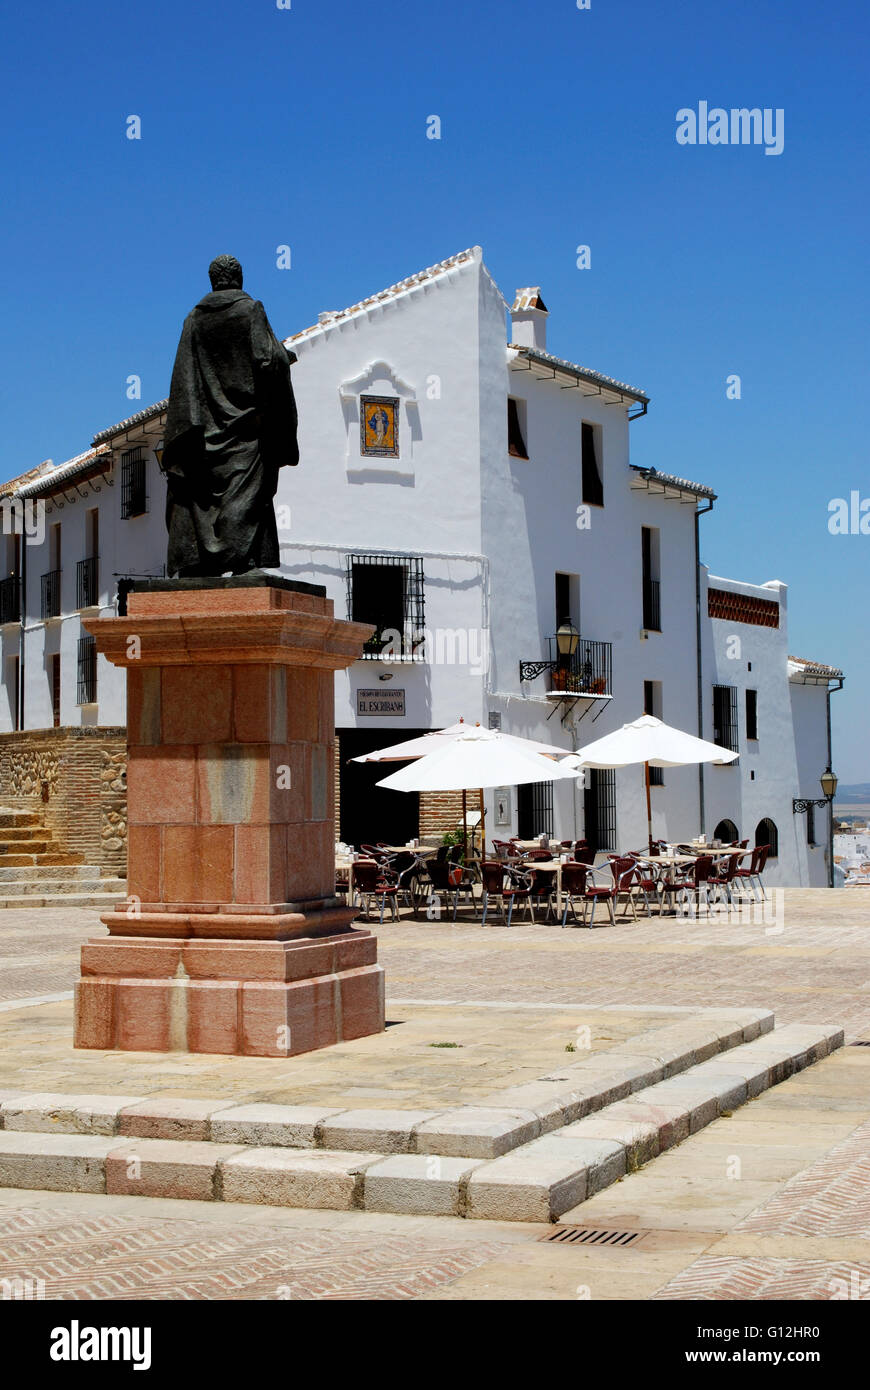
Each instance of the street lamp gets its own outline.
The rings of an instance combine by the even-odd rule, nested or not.
[[[797,814],[806,812],[809,807],[819,806],[824,807],[831,804],[836,793],[838,783],[838,779],[829,766],[820,777],[820,783],[824,796],[818,799],[804,798],[793,798],[793,813]]]
[[[560,625],[555,634],[557,648],[561,665],[567,665],[570,659],[575,654],[579,642],[580,634],[567,618]]]

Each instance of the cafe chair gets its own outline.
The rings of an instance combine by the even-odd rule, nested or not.
[[[369,916],[371,899],[380,900],[380,925],[383,921],[386,903],[390,903],[393,919],[398,920],[397,900],[398,890],[397,883],[387,878],[381,865],[371,860],[358,860],[353,867],[354,894],[360,904],[364,906],[365,916]]]
[[[515,903],[522,903],[527,909],[532,924],[534,924],[531,901],[533,874],[506,865],[502,861],[496,862],[482,862],[481,867],[482,897],[482,918],[481,925],[485,926],[490,897],[497,899],[502,913],[502,920],[505,921],[505,904],[507,903],[506,926],[510,926]]]

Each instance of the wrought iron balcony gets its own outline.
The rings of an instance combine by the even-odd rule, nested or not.
[[[19,622],[21,617],[21,588],[20,579],[16,574],[0,581],[0,624]]]
[[[550,657],[546,660],[520,661],[520,681],[533,680],[545,672],[550,672],[550,692],[560,696],[579,698],[602,698],[612,696],[612,643],[579,638],[573,654],[559,654],[556,636],[548,638]]]
[[[42,620],[59,617],[61,613],[61,570],[57,569],[46,573],[41,576],[41,616]]]
[[[76,571],[77,605],[78,609],[96,606],[98,602],[98,557],[92,556],[78,562]]]

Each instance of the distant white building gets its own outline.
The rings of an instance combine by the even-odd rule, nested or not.
[[[354,755],[463,718],[574,749],[646,711],[740,751],[737,765],[667,770],[652,787],[654,834],[673,841],[698,833],[773,845],[766,878],[773,883],[827,884],[829,811],[794,814],[793,799],[820,797],[819,775],[830,763],[828,693],[843,683],[841,671],[787,656],[787,587],[779,581],[757,586],[710,576],[699,561],[699,519],[716,501],[710,486],[631,465],[629,425],[649,408],[645,392],[546,351],[547,310],[536,287],[518,291],[506,323],[506,302],[475,247],[342,311],[321,313],[318,323],[287,340],[299,357],[293,372],[300,417],[301,467],[282,471],[276,503],[284,575],[324,585],[338,615],[375,623],[379,633],[362,660],[336,675],[338,833],[350,843],[434,833],[456,823],[457,799],[373,791],[384,770],[346,761]],[[9,534],[0,608],[4,684],[0,731],[124,724],[124,672],[95,657],[81,618],[114,611],[119,578],[161,574],[165,558],[164,483],[157,464],[167,403],[161,401],[95,437],[93,448],[64,465],[33,470],[0,489],[0,495],[45,500],[47,530],[42,544],[23,546]],[[647,839],[642,767],[589,774],[589,783],[502,789],[488,795],[488,831],[496,839],[547,832],[565,840],[583,836],[603,848],[639,848]]]

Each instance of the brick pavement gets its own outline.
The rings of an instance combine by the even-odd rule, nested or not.
[[[377,928],[380,958],[387,971],[387,1000],[512,1001],[522,1003],[616,1004],[691,1007],[725,1004],[774,1009],[779,1022],[837,1022],[846,1028],[847,1040],[870,1031],[870,891],[855,890],[785,889],[781,933],[769,933],[770,923],[744,924],[693,922],[671,917],[634,920],[619,916],[616,928],[562,929],[551,924],[504,926],[407,920]],[[9,1000],[71,989],[77,976],[78,946],[87,936],[103,932],[96,909],[0,910],[0,999]]]
[[[0,1191],[0,1276],[45,1277],[47,1296],[87,1298],[576,1299],[587,1288],[593,1298],[801,1300],[870,1296],[870,1049],[847,1048],[686,1141],[569,1214],[571,1219],[650,1231],[635,1250],[551,1246],[537,1241],[544,1228],[513,1229],[437,1218],[376,1217],[366,1213],[206,1210],[207,1204]],[[391,1000],[454,1000],[493,1028],[495,1043],[522,1020],[521,1006],[550,1004],[674,1008],[731,1004],[775,1009],[778,1020],[844,1024],[848,1037],[870,1033],[870,896],[851,891],[787,890],[782,934],[765,934],[765,925],[618,920],[616,929],[564,931],[548,925],[511,927],[401,921],[378,930]],[[11,1000],[72,988],[80,940],[100,929],[91,910],[0,912],[0,997]],[[736,1154],[744,1166],[741,1181],[731,1181],[726,1170]],[[517,1011],[479,1008],[474,1001],[517,1005]],[[15,1012],[33,1017],[61,1006],[51,1005]]]

